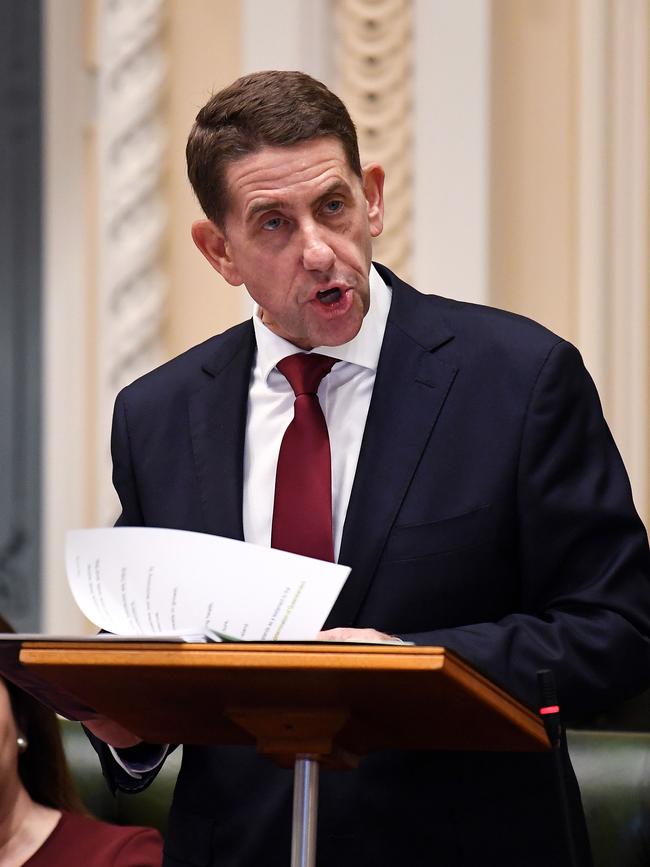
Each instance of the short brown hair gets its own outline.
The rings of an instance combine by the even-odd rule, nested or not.
[[[361,178],[361,168],[355,127],[343,102],[323,84],[305,73],[294,71],[265,71],[243,76],[213,96],[198,114],[189,136],[186,151],[189,180],[207,217],[222,227],[228,208],[228,193],[225,180],[226,169],[231,162],[268,146],[289,146],[305,141],[330,136],[341,142],[351,169]]]

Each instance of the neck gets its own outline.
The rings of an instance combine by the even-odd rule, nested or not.
[[[14,780],[5,780],[0,788],[0,853],[6,844],[15,834],[18,828],[22,826],[30,811],[31,799],[17,775]]]
[[[3,781],[0,798],[0,867],[18,867],[31,857],[45,841],[54,829],[60,817],[60,811],[35,803],[31,798],[20,781],[16,780],[13,784],[8,785]]]

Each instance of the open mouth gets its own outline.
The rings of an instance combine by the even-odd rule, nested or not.
[[[334,304],[342,298],[343,291],[340,287],[332,287],[318,292],[316,296],[321,303],[328,306]]]

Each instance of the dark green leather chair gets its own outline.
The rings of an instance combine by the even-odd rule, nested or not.
[[[571,758],[580,786],[596,867],[650,867],[650,733],[617,731],[571,730],[567,734]]]
[[[164,834],[175,782],[180,765],[181,749],[177,749],[168,759],[153,783],[143,792],[137,795],[127,795],[123,793],[111,794],[102,775],[98,758],[83,731],[80,724],[62,720],[60,721],[65,752],[79,793],[88,810],[99,819],[120,824],[153,826]]]
[[[592,845],[596,867],[650,867],[650,733],[583,730],[570,730],[568,734],[569,749],[581,789]],[[109,792],[102,777],[97,758],[79,724],[61,721],[65,750],[81,795],[89,810],[99,818],[122,824],[150,825],[158,828],[164,833],[174,785],[180,762],[180,748],[171,756],[154,782],[145,792],[134,796],[119,794],[114,798]]]

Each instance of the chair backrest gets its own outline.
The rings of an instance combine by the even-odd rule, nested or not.
[[[580,787],[596,867],[648,867],[650,863],[650,732],[570,730],[567,734],[570,755]]]
[[[648,867],[650,863],[650,733],[572,730],[568,734],[569,750],[580,786],[594,855],[595,867]],[[61,720],[61,726],[66,754],[82,798],[90,811],[99,818],[122,824],[150,825],[164,832],[176,778],[180,765],[181,749],[172,754],[150,787],[136,796],[119,794],[113,799],[102,776],[98,760],[79,724]]]

